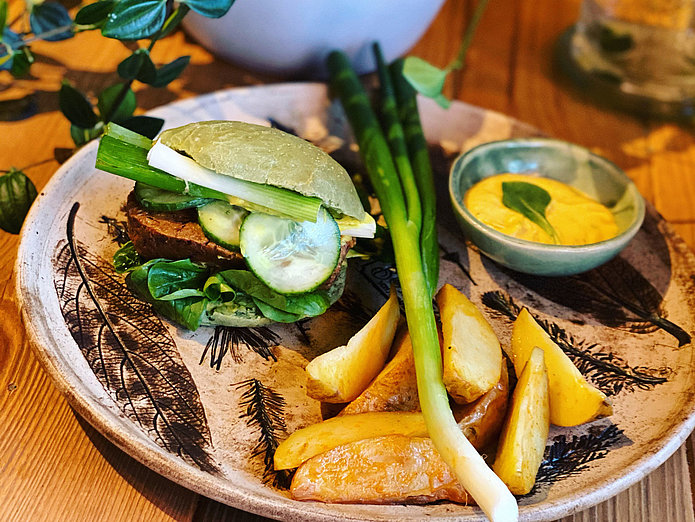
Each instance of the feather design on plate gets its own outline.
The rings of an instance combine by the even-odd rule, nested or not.
[[[217,325],[214,329],[214,333],[209,339],[201,356],[200,364],[204,363],[209,354],[209,366],[220,372],[224,357],[229,353],[236,364],[244,361],[241,351],[242,345],[267,360],[277,361],[277,358],[273,352],[271,347],[279,345],[280,337],[268,327],[230,327]]]
[[[553,341],[565,352],[582,374],[590,378],[593,383],[608,396],[614,396],[624,390],[629,391],[636,389],[648,390],[659,384],[664,384],[672,373],[671,369],[667,367],[653,368],[642,366],[631,366],[622,358],[610,352],[606,352],[597,344],[591,344],[575,338],[555,323],[544,320],[531,313],[535,319],[548,334]],[[495,315],[504,317],[512,321],[516,320],[521,308],[512,298],[500,291],[491,291],[482,294],[482,303]]]
[[[589,316],[609,327],[624,328],[634,333],[648,333],[658,328],[662,329],[677,339],[679,347],[691,342],[691,336],[678,325],[668,320],[662,306],[663,296],[638,270],[619,255],[612,260],[591,271],[574,276],[553,278],[532,276],[509,271],[508,274],[524,286],[545,298]]]
[[[290,487],[291,473],[287,470],[275,470],[273,464],[274,454],[279,444],[278,435],[286,433],[287,428],[284,416],[286,404],[285,399],[271,388],[265,385],[255,377],[235,384],[237,389],[244,390],[241,397],[240,406],[242,411],[240,418],[245,419],[248,426],[259,431],[258,441],[252,453],[252,457],[263,456],[265,468],[264,478],[271,481],[275,487],[286,489]]]
[[[538,488],[570,476],[579,474],[588,468],[590,462],[604,458],[610,450],[633,442],[615,425],[610,423],[606,425],[591,426],[587,434],[567,436],[559,435],[553,438],[553,443],[546,447],[544,458],[539,469],[534,487],[530,495],[534,494]]]
[[[70,212],[67,225],[67,241],[59,243],[54,259],[54,280],[63,316],[71,334],[97,378],[126,415],[141,426],[156,443],[206,472],[218,472],[218,466],[210,454],[211,438],[204,409],[197,389],[177,350],[176,345],[163,322],[156,315],[148,304],[137,299],[107,261],[90,253],[74,236],[74,221],[79,204],[75,203]]]

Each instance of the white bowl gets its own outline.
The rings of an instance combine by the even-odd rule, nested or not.
[[[285,76],[319,77],[325,76],[324,59],[331,50],[340,49],[346,52],[360,74],[374,69],[370,46],[375,40],[379,41],[388,62],[404,53],[423,35],[443,3],[443,0],[238,0],[221,19],[209,19],[190,11],[183,22],[187,31],[206,48],[223,58],[253,70]]]

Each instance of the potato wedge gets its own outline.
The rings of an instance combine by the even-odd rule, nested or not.
[[[336,503],[364,503],[373,504],[396,503],[424,503],[445,499],[465,504],[470,498],[453,473],[440,457],[429,438],[413,438],[400,435],[391,435],[357,441],[334,448],[307,461],[298,469],[293,478],[290,489],[291,496],[297,500],[311,500]]]
[[[395,353],[393,357],[365,390],[344,408],[340,415],[354,414],[372,411],[419,411],[420,408],[411,339],[406,327],[405,327],[396,337],[394,344]]]
[[[483,449],[494,441],[502,428],[506,416],[509,393],[509,382],[506,361],[503,360],[502,364],[500,381],[489,391],[474,402],[464,405],[453,405],[452,410],[458,424],[467,438],[477,450]]]
[[[310,458],[344,444],[363,439],[386,435],[397,434],[418,437],[423,437],[427,435],[427,431],[422,413],[388,412],[370,412],[360,414],[335,417],[313,425],[297,430],[277,447],[274,457],[274,465],[277,470],[294,468]]]
[[[458,403],[468,403],[474,401],[488,391],[500,381],[502,354],[500,344],[492,328],[480,311],[468,298],[451,285],[445,284],[436,295],[436,300],[439,307],[443,334],[443,381],[450,395]]]
[[[519,313],[513,325],[511,348],[511,356],[517,375],[521,372],[534,346],[544,350],[549,382],[550,406],[550,423],[560,426],[576,426],[612,414],[612,407],[606,395],[588,382],[558,345],[552,341],[546,332],[535,320],[526,308]]]
[[[390,351],[400,316],[400,310],[395,288],[392,287],[389,299],[368,323],[348,341],[347,345],[336,348],[313,359],[306,367],[308,377],[307,392],[310,397],[325,402],[339,403],[352,401],[362,392],[383,368]]]
[[[357,398],[346,406],[340,415],[362,413],[370,411],[420,411],[412,348],[409,335],[405,332],[398,335],[394,344],[397,350],[393,358],[363,393]],[[506,361],[502,361],[500,381],[489,391],[473,402],[466,405],[452,404],[452,409],[457,422],[466,436],[476,449],[480,450],[492,442],[500,431],[506,415],[509,392],[509,381],[507,372]]]
[[[530,492],[533,487],[538,470],[542,461],[549,429],[549,399],[548,376],[544,360],[544,351],[536,347],[532,351],[520,376],[513,394],[511,406],[503,428],[493,469],[513,494],[522,495]]]

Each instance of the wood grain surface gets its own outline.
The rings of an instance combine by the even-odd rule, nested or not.
[[[265,519],[226,507],[183,488],[155,474],[112,445],[74,413],[48,379],[28,345],[16,304],[12,271],[19,237],[0,232],[0,521],[47,520],[252,521]],[[695,150],[692,129],[641,119],[595,105],[560,74],[552,61],[553,47],[559,35],[578,17],[579,0],[535,0],[492,0],[469,54],[468,66],[448,81],[445,93],[451,97],[503,113],[532,124],[548,134],[584,145],[608,157],[626,170],[642,192],[671,223],[691,247],[695,245]],[[55,149],[72,149],[68,123],[57,109],[57,91],[64,76],[81,89],[94,94],[116,80],[115,65],[130,53],[119,43],[85,32],[74,39],[56,43],[33,45],[38,58],[30,78],[13,81],[6,72],[0,72],[0,169],[23,168],[40,190],[59,165],[53,158]],[[637,521],[682,522],[694,520],[692,498],[694,442],[691,438],[670,460],[639,483],[609,501],[565,519],[569,521]],[[217,59],[180,32],[157,44],[152,54],[156,63],[164,63],[188,53],[192,63],[183,75],[165,90],[136,85],[142,111],[175,100],[229,87],[260,84],[280,80],[241,69]],[[448,0],[431,27],[411,52],[442,67],[455,55],[459,39],[475,5],[474,1]],[[10,3],[13,12],[22,7],[18,1]]]

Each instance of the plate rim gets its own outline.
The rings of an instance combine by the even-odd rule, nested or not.
[[[99,142],[94,141],[82,148],[57,169],[29,211],[22,229],[14,267],[17,301],[27,333],[29,344],[56,387],[71,406],[101,434],[120,449],[153,471],[186,488],[235,508],[261,515],[283,518],[290,514],[298,520],[334,520],[337,516],[344,520],[365,520],[362,516],[353,518],[346,512],[332,513],[331,504],[293,501],[289,498],[279,506],[244,489],[224,487],[232,484],[229,480],[206,473],[168,453],[161,448],[157,449],[140,439],[130,439],[119,432],[117,419],[108,409],[92,402],[82,379],[71,380],[63,370],[63,364],[48,346],[56,340],[46,329],[45,316],[30,314],[24,303],[31,298],[27,271],[22,269],[29,254],[28,232],[43,209],[43,203],[71,169],[80,165],[86,156],[93,153]],[[690,411],[682,415],[667,438],[661,438],[653,442],[650,448],[659,447],[655,452],[647,452],[623,469],[619,477],[611,481],[610,493],[606,493],[606,481],[580,493],[568,494],[553,500],[519,506],[520,520],[552,520],[587,508],[609,499],[627,489],[653,471],[674,454],[695,428],[695,400],[691,400]],[[243,87],[234,87],[179,100],[153,109],[146,114],[202,104],[207,99],[250,90],[259,91],[279,88],[323,91],[327,96],[327,85],[317,82],[290,82]],[[495,114],[529,129],[536,129],[528,124],[501,113],[455,100],[453,104]],[[459,514],[466,520],[484,520],[481,510],[474,506],[468,506],[473,512]],[[454,515],[427,517],[433,520],[450,521]],[[683,241],[664,219],[665,224],[677,241]],[[398,519],[410,520],[404,512]],[[376,517],[375,520],[392,520],[388,517]],[[421,99],[421,103],[427,104],[435,102]]]

